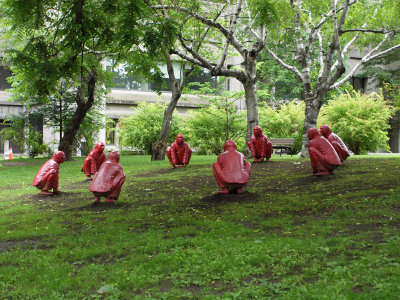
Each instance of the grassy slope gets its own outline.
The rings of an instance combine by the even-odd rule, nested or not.
[[[38,190],[30,185],[36,172],[46,159],[17,159],[18,166],[0,168],[0,292],[1,298],[59,299],[108,297],[114,299],[159,299],[200,298],[257,299],[273,298],[300,299],[394,299],[400,294],[400,183],[400,156],[384,157],[380,156],[352,157],[332,176],[325,178],[312,177],[309,161],[296,158],[273,156],[273,162],[254,165],[247,191],[244,195],[217,195],[211,165],[215,157],[193,156],[191,164],[187,169],[170,170],[167,162],[150,162],[149,156],[126,156],[121,159],[127,178],[118,202],[113,205],[91,205],[93,198],[80,170],[83,159],[62,164],[60,171],[60,190],[64,193],[57,197],[38,196]]]

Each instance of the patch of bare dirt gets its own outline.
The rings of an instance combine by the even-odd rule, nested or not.
[[[138,178],[144,178],[153,177],[154,175],[173,174],[173,172],[178,172],[182,170],[183,171],[186,169],[184,168],[175,168],[169,167],[164,169],[150,170],[143,171],[137,174],[137,172],[134,176]],[[185,168],[189,169],[189,170],[194,168],[198,169],[202,169],[209,168],[209,166],[205,165],[190,165]]]
[[[171,279],[167,279],[169,280],[164,280],[159,282],[158,285],[160,292],[163,293],[169,292],[174,286],[174,285]]]
[[[5,190],[13,190],[19,188],[18,186],[2,186],[4,187],[0,187],[0,191]]]
[[[183,289],[189,292],[194,296],[197,296],[201,294],[203,288],[201,286],[194,284],[192,284],[184,288]]]
[[[107,203],[102,201],[97,203],[92,202],[83,206],[69,209],[72,210],[77,210],[96,211],[103,211],[107,209],[107,210],[118,209],[122,207],[129,207],[131,206],[129,203],[123,202]]]
[[[41,165],[44,163],[42,162],[38,162],[24,161],[11,160],[7,161],[2,161],[1,164],[2,166],[7,167],[16,167],[37,165]]]
[[[19,240],[5,241],[1,241],[0,244],[0,253],[7,251],[14,248],[25,248],[23,247],[32,248],[47,248],[47,244],[42,241],[38,239],[34,239],[36,240]]]

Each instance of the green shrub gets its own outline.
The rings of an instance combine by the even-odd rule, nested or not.
[[[246,132],[246,121],[245,112],[239,113],[232,111],[230,107],[219,106],[212,104],[208,107],[194,111],[190,111],[189,115],[186,119],[184,132],[191,147],[194,147],[199,154],[218,154],[222,152],[224,144],[227,139],[231,139],[235,141],[238,147],[238,151],[244,152]]]
[[[43,143],[43,138],[41,133],[35,130],[34,126],[28,121],[30,116],[25,113],[14,115],[0,124],[7,126],[0,131],[0,137],[5,140],[9,140],[13,143],[19,146],[22,151],[25,151],[25,144],[29,155],[32,159],[33,158],[38,155],[42,155],[44,154],[48,156],[52,154],[49,145]],[[35,116],[41,118],[41,115],[37,115]]]
[[[159,104],[155,104],[139,103],[135,111],[134,115],[126,117],[121,119],[120,124],[121,126],[119,130],[120,143],[122,147],[133,148],[144,151],[148,154],[150,154],[153,145],[158,138],[161,131],[165,107],[167,106]],[[179,133],[179,128],[180,118],[178,117],[176,112],[174,112],[172,126],[170,136],[170,143],[174,140],[176,135]]]
[[[29,157],[33,158],[36,156],[44,154],[48,156],[52,155],[50,147],[46,144],[45,143],[41,143],[42,139],[42,134],[34,130],[32,125],[29,124],[27,127],[28,127],[28,132],[26,140],[26,142],[28,149],[28,153]]]
[[[0,124],[6,126],[1,130],[0,131],[0,138],[4,140],[8,140],[19,147],[23,152],[25,149],[25,138],[26,134],[25,123],[25,119],[26,119],[25,115],[13,115],[11,118],[6,120],[1,123]]]
[[[387,143],[388,139],[389,120],[395,110],[385,102],[381,94],[373,93],[368,95],[357,92],[353,92],[340,95],[332,100],[321,108],[318,124],[332,124],[332,131],[340,136],[344,143],[348,146],[350,150],[356,154],[367,151],[375,151],[382,147],[389,152],[389,147]]]
[[[259,106],[259,126],[263,129],[263,133],[269,138],[286,138],[291,137],[295,139],[293,150],[296,153],[301,150],[302,142],[302,137],[304,125],[304,111],[305,107],[304,102],[294,102],[295,101],[283,105],[278,109],[274,109],[268,106]]]

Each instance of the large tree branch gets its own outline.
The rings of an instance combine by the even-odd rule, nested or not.
[[[231,23],[230,28],[225,44],[222,54],[218,63],[215,69],[217,71],[222,68],[222,67],[226,60],[226,58],[228,54],[229,47],[231,43],[230,42],[236,29],[237,21],[239,17],[242,7],[242,0],[239,0],[232,20]]]
[[[180,91],[178,84],[177,86],[177,81],[175,75],[173,66],[170,54],[168,52],[164,51],[163,52],[163,53],[167,67],[167,70],[169,78],[172,84],[171,83],[171,88],[172,94],[179,94],[179,90]]]
[[[274,60],[276,61],[282,66],[288,70],[291,71],[296,74],[301,81],[303,81],[303,77],[299,70],[294,66],[289,65],[287,64],[275,54],[272,50],[267,47],[266,48],[267,52],[271,55]]]
[[[349,0],[345,0],[345,3],[343,7],[342,6],[343,11],[339,20],[337,28],[338,34],[338,36],[341,31],[347,17],[350,5],[351,5]],[[339,11],[340,10],[338,10],[337,10],[334,12],[336,16]],[[353,3],[355,3],[354,1]],[[336,7],[335,8],[336,10]]]
[[[394,31],[392,30],[388,31],[384,30],[366,29],[360,28],[358,29],[352,29],[340,30],[339,33],[341,34],[351,32],[358,32],[367,33],[384,34],[391,33]]]
[[[261,27],[260,32],[260,34],[253,28],[254,22],[250,22],[248,27],[250,31],[259,42],[264,42],[266,38],[266,29],[264,25],[260,26]],[[253,20],[252,16],[251,15],[251,11],[249,8],[248,3],[246,0],[245,2],[247,9],[246,9],[248,17],[248,20]]]
[[[302,26],[302,22],[303,0],[292,1],[297,10],[295,14],[294,21],[294,26],[296,43],[298,56],[298,61],[300,62],[302,69],[302,75],[301,77],[305,93],[308,94],[311,90],[311,81],[309,59],[309,44],[305,44],[303,38]],[[308,25],[305,30],[309,31]]]
[[[363,30],[364,32],[366,25],[367,27],[368,22],[367,21],[360,27],[361,31],[357,31],[357,32],[353,38],[346,44],[342,51],[342,54],[341,59],[343,60],[345,56],[350,48],[358,38],[362,32]],[[331,68],[331,72],[333,72],[339,65],[339,60],[337,60],[333,65]],[[374,18],[377,12],[378,12],[378,8],[376,8],[373,15],[372,14],[371,18]],[[343,35],[341,34],[345,32],[340,28],[338,31],[339,35]],[[332,82],[332,83],[333,84],[335,81]],[[351,5],[350,3],[349,7]]]
[[[332,8],[329,12],[325,14],[317,25],[312,28],[309,33],[309,37],[305,48],[307,53],[308,52],[317,34],[320,33],[320,29],[326,22],[329,18],[335,15],[336,18],[337,13],[343,10],[344,10],[340,22],[338,23],[342,24],[339,26],[340,30],[338,30],[340,36],[340,34],[341,28],[347,15],[349,7],[354,4],[358,2],[358,0],[354,0],[350,2],[347,0],[346,1],[345,5],[337,9],[336,10],[336,5],[332,6]],[[307,11],[309,15],[310,20],[311,18],[311,12]],[[311,20],[309,23],[311,24]]]
[[[257,42],[252,46],[252,50],[250,50],[250,53],[252,57],[257,57],[261,51],[265,48],[265,40],[267,35],[266,33],[266,29],[265,25],[263,25],[259,26],[259,34],[253,27],[253,22],[249,22],[248,28],[249,30],[248,32],[252,34],[256,38]],[[252,20],[252,19],[250,11],[252,10],[249,9],[247,1],[245,1],[246,9],[248,17],[248,20]],[[245,61],[247,58],[247,56],[244,56]],[[248,52],[244,53],[247,54],[247,53]]]
[[[344,23],[348,13],[349,5],[349,0],[345,0],[345,4],[343,10],[343,12],[338,22],[337,23],[336,1],[338,0],[332,0],[333,16],[332,14],[333,19],[334,31],[334,42],[337,53],[337,66],[336,71],[332,78],[332,80],[337,80],[344,73],[345,69],[343,61],[343,56],[341,48],[339,36],[339,32],[341,29]]]
[[[203,57],[195,50],[187,45],[181,36],[179,36],[179,39],[181,44],[185,50],[191,54],[193,59],[192,60],[191,62],[208,69],[213,69],[216,65],[217,64],[212,65],[210,61],[209,61]],[[180,54],[176,53],[174,54],[176,54],[182,57]],[[171,50],[174,51],[176,50]]]
[[[321,77],[324,69],[324,63],[325,65],[324,59],[323,46],[323,42],[321,34],[319,30],[318,29],[317,35],[319,43],[319,58],[320,68],[318,77]]]
[[[303,0],[298,0],[292,4],[297,8],[297,10],[295,14],[294,21],[294,27],[296,43],[298,55],[301,62],[305,60],[304,54],[305,56],[305,48],[304,43],[302,39],[302,33],[301,26],[300,22],[301,22],[302,1]]]
[[[359,34],[356,34],[345,46],[342,51],[342,58],[343,60],[345,55],[346,55],[350,48],[357,39],[359,36]],[[331,70],[332,73],[338,66],[339,64],[339,62],[337,59],[336,62],[332,65]]]
[[[247,51],[247,50],[241,43],[234,35],[230,36],[230,31],[221,24],[215,21],[216,20],[209,19],[205,17],[191,11],[183,7],[179,7],[167,5],[157,5],[152,7],[155,9],[167,9],[180,10],[191,15],[193,18],[208,26],[215,28],[225,36],[236,50],[244,57],[246,57]]]
[[[390,52],[396,49],[400,48],[400,44],[398,44],[378,53],[374,54],[375,52],[379,50],[379,49],[387,38],[387,34],[384,39],[375,47],[364,56],[350,71],[346,76],[339,81],[331,84],[330,89],[334,89],[337,88],[342,85],[352,77],[355,73],[361,66],[363,64],[375,58]]]
[[[325,89],[329,89],[330,84],[336,77],[336,80],[344,73],[345,69],[343,61],[343,55],[341,51],[339,35],[339,31],[342,27],[347,17],[348,11],[350,4],[350,0],[345,0],[344,6],[341,8],[343,12],[338,22],[337,19],[337,11],[336,6],[337,0],[332,0],[332,14],[333,34],[332,39],[329,45],[329,49],[325,57],[325,63],[323,71],[319,73],[318,81],[319,85],[323,85]],[[336,67],[336,71],[334,75],[329,79],[328,79],[332,69],[335,51],[338,55]],[[318,88],[316,84],[316,88]]]
[[[333,9],[332,9],[323,17],[322,18],[318,24],[313,28],[312,33],[316,32],[317,30],[321,28],[326,21],[331,17],[333,13]],[[349,6],[350,6],[358,2],[360,0],[354,0],[350,2],[349,1]],[[336,10],[336,13],[342,11],[344,8],[344,6]]]
[[[174,49],[170,49],[170,53],[175,54],[179,56],[183,59],[186,60],[191,63],[207,69],[210,71],[213,76],[220,76],[233,77],[239,80],[239,81],[243,81],[243,80],[246,76],[244,72],[239,70],[227,68],[228,67],[222,67],[219,71],[218,69],[218,73],[215,72],[215,68],[216,64],[209,61],[203,58],[200,60],[198,60],[184,53]],[[201,57],[197,52],[196,57]]]

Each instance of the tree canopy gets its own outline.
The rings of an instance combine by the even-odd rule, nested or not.
[[[150,72],[155,65],[149,53],[155,53],[161,40],[165,41],[170,26],[162,22],[151,24],[152,20],[148,16],[148,7],[143,1],[137,0],[118,1],[102,0],[98,1],[80,0],[71,0],[67,1],[57,0],[43,1],[39,0],[25,1],[1,0],[0,5],[4,12],[2,26],[5,52],[13,73],[11,79],[14,99],[31,107],[51,103],[54,96],[60,95],[60,89],[74,93],[75,104],[69,107],[74,111],[64,128],[59,148],[65,152],[67,159],[71,159],[73,142],[86,115],[96,100],[105,95],[110,78],[101,63],[106,56],[115,56],[117,60],[132,61],[131,65],[144,74],[157,76],[157,70]],[[140,46],[144,47],[147,55],[143,55],[144,50]]]
[[[308,155],[308,146],[307,132],[308,128],[315,127],[320,109],[328,92],[345,84],[360,68],[363,64],[385,54],[400,48],[400,41],[398,33],[400,26],[400,18],[399,2],[394,0],[371,1],[351,0],[335,0],[327,1],[305,0],[278,0],[274,2],[278,7],[278,24],[269,27],[270,33],[266,42],[266,49],[270,56],[284,68],[296,75],[303,88],[303,97],[306,104],[303,138],[303,155]],[[359,49],[360,58],[354,65],[350,66],[346,62],[350,52]],[[263,21],[262,9],[266,4],[262,1],[254,1],[254,9],[260,21]],[[289,36],[294,41],[280,53],[275,50],[278,44],[287,41]]]

